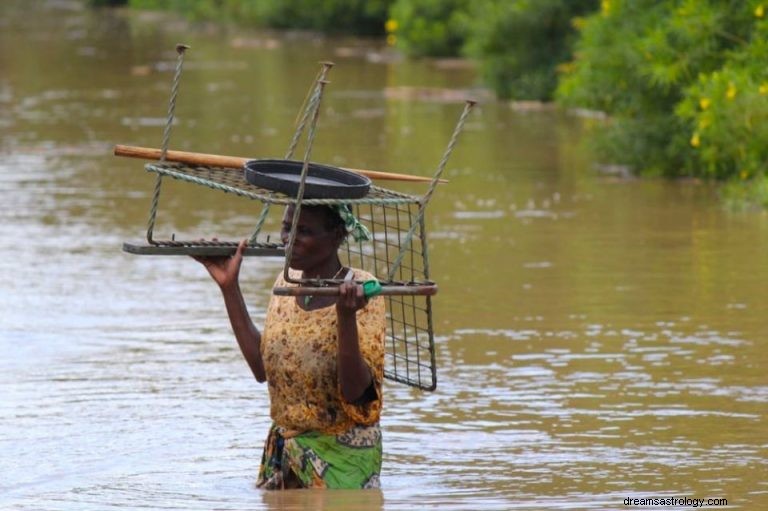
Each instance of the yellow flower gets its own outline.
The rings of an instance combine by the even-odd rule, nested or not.
[[[393,46],[396,44],[397,39],[398,38],[394,35],[391,34],[387,36],[386,41],[388,45]]]
[[[745,170],[741,170],[739,174],[739,175],[742,180],[746,180],[749,176],[749,172]]]
[[[732,81],[728,84],[728,88],[726,92],[726,97],[730,100],[734,99],[736,95],[736,88]]]
[[[399,26],[397,21],[393,19],[388,19],[385,24],[385,29],[387,33],[392,33],[397,31],[398,27]]]
[[[711,100],[708,98],[701,98],[699,102],[701,110],[707,110],[711,103]]]
[[[606,16],[610,15],[611,7],[611,1],[609,0],[602,0],[601,3],[601,8],[602,14]]]
[[[768,94],[768,83],[764,83],[759,86],[759,92],[761,95],[765,95]]]
[[[755,8],[754,13],[755,17],[760,18],[764,17],[764,8],[763,4],[760,4]]]
[[[576,66],[574,62],[563,62],[565,63],[558,64],[556,67],[556,71],[561,74],[568,74],[573,73],[576,68]]]
[[[695,148],[699,147],[700,145],[700,138],[698,132],[695,132],[692,137],[690,141],[690,145]]]

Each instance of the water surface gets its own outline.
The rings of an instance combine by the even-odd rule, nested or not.
[[[321,60],[335,60],[313,154],[315,160],[343,166],[428,175],[435,170],[467,94],[484,97],[472,68],[397,59],[377,42],[262,32],[211,25],[192,25],[168,15],[84,8],[80,2],[11,0],[0,4],[0,300],[0,501],[3,509],[214,509],[227,510],[280,509],[624,509],[623,499],[659,496],[725,498],[733,509],[755,509],[767,503],[768,333],[768,216],[760,213],[732,214],[719,208],[716,187],[698,183],[634,180],[601,174],[583,144],[586,121],[566,113],[521,111],[488,99],[473,114],[445,172],[451,183],[440,187],[427,214],[432,272],[441,289],[434,302],[439,368],[437,391],[428,394],[389,382],[386,387],[384,475],[382,492],[299,492],[268,495],[253,488],[268,422],[266,389],[253,380],[231,336],[220,297],[202,268],[186,258],[134,256],[121,252],[121,243],[143,237],[154,179],[138,161],[111,157],[112,144],[159,147],[178,41],[189,44],[171,146],[176,149],[254,157],[283,157],[296,114]],[[250,201],[172,181],[162,193],[159,233],[238,239],[248,234],[258,209]],[[242,278],[252,316],[260,324],[279,260],[248,258]],[[422,185],[393,185],[403,192],[423,193]]]

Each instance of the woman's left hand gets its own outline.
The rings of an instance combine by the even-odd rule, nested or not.
[[[353,314],[364,307],[368,301],[364,294],[363,286],[352,281],[344,281],[339,287],[339,296],[336,303],[337,314]]]

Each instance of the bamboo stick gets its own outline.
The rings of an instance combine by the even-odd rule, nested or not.
[[[181,163],[189,165],[210,166],[237,169],[242,169],[245,163],[251,159],[247,158],[192,152],[168,150],[165,160],[169,162]],[[360,169],[344,168],[344,170],[354,172],[375,180],[390,180],[412,182],[429,182],[433,179],[429,177]],[[151,148],[122,145],[114,145],[114,155],[118,156],[152,160],[161,160],[161,150],[157,148]],[[446,179],[439,179],[439,183],[448,183]]]

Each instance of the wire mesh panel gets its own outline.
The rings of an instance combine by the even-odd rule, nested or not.
[[[424,225],[418,218],[419,203],[385,205],[373,204],[360,204],[355,209],[356,216],[370,229],[373,239],[369,241],[348,243],[344,255],[348,265],[362,268],[376,276],[382,282],[394,284],[430,284]],[[430,296],[406,295],[385,296],[388,322],[388,332],[385,371],[385,375],[388,379],[427,390],[434,390],[436,386],[436,372]],[[415,222],[419,224],[416,234],[409,237],[409,233]]]
[[[346,265],[360,268],[373,274],[379,282],[364,282],[376,286],[387,302],[388,333],[385,366],[385,378],[427,390],[434,390],[436,386],[436,372],[430,295],[437,291],[435,284],[429,280],[429,272],[424,213],[467,116],[475,101],[468,101],[426,193],[422,196],[411,196],[373,186],[364,198],[348,199],[305,199],[304,191],[323,90],[327,82],[325,78],[333,63],[324,62],[308,96],[285,158],[292,158],[300,138],[307,126],[306,145],[298,191],[294,197],[254,186],[245,179],[239,163],[234,170],[223,163],[190,164],[168,164],[166,160],[184,55],[188,46],[181,44],[175,47],[179,55],[173,82],[159,163],[146,165],[146,169],[157,174],[148,223],[146,245],[124,244],[123,249],[134,254],[169,255],[225,255],[234,253],[237,242],[204,242],[154,239],[154,231],[163,177],[169,177],[262,202],[262,210],[244,255],[286,255],[285,280],[299,287],[272,289],[275,294],[332,292],[327,286],[340,283],[331,279],[311,279],[291,280],[288,273],[300,205],[347,205],[370,231],[374,239],[364,242],[350,241],[341,255]],[[261,229],[274,204],[296,204],[289,241],[285,246],[264,239]]]
[[[413,286],[434,284],[429,278],[426,237],[423,219],[419,217],[421,198],[374,186],[363,199],[305,199],[301,202],[306,205],[331,205],[343,203],[352,207],[356,216],[370,231],[373,239],[366,241],[355,241],[350,237],[339,253],[344,264],[362,269],[372,274],[385,286],[398,285]],[[385,363],[385,378],[425,390],[434,390],[436,386],[436,372],[430,296],[418,295],[385,295],[388,324]],[[284,205],[297,203],[295,198],[254,186],[244,179],[242,171],[220,168],[162,163],[146,165],[147,171],[263,203],[263,216],[274,215],[281,219]],[[140,248],[126,243],[125,250],[139,254],[173,255],[182,254],[216,254],[211,250],[219,247],[221,255],[234,252],[237,242],[229,241],[207,242],[175,240],[154,240],[152,246]],[[285,247],[270,241],[259,227],[248,245],[252,255],[282,255]]]

